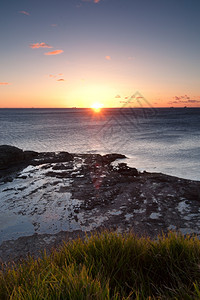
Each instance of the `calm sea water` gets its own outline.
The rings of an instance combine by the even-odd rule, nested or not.
[[[16,146],[25,150],[46,151],[66,151],[76,153],[98,153],[102,154],[115,152],[124,154],[128,157],[127,161],[130,166],[133,166],[141,170],[160,172],[184,178],[200,180],[200,108],[193,108],[143,109],[103,109],[100,115],[89,109],[0,109],[0,144],[7,144]]]

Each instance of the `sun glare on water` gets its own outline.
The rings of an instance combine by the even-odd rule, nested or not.
[[[97,102],[96,102],[92,104],[91,108],[92,108],[94,112],[99,113],[101,110],[103,106],[101,103]]]

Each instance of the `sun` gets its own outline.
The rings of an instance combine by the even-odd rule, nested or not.
[[[103,106],[104,105],[98,102],[96,102],[92,104],[91,107],[93,110],[93,111],[97,113],[100,112]]]

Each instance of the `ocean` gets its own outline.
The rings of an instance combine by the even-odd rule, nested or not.
[[[200,180],[200,108],[146,108],[101,109],[101,113],[96,113],[90,109],[81,109],[75,108],[73,109],[0,109],[0,145],[6,144],[11,145],[27,150],[31,150],[43,152],[48,151],[67,151],[73,153],[98,153],[102,154],[111,153],[119,153],[127,155],[126,163],[130,166],[135,167],[141,171],[145,170],[149,172],[159,172],[188,179]]]

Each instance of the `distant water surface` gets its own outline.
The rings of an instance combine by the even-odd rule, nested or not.
[[[0,145],[7,144],[16,146],[24,150],[47,151],[66,151],[76,153],[98,153],[103,154],[116,152],[124,154],[128,157],[127,161],[129,165],[142,170],[158,172],[162,172],[167,174],[189,179],[200,180],[200,108],[195,108],[133,109],[104,109],[98,114],[89,109],[0,109]]]

